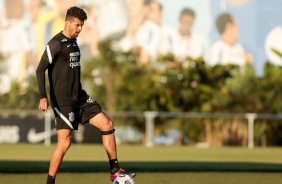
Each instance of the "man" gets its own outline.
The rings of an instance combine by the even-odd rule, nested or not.
[[[0,94],[7,94],[11,89],[13,83],[19,84],[20,89],[18,93],[23,94],[26,92],[27,81],[26,78],[26,54],[30,49],[25,30],[27,25],[23,19],[24,15],[24,0],[19,0],[11,1],[5,0],[5,17],[6,18],[2,17],[0,25],[1,34],[0,37],[0,53],[3,57],[3,60],[1,61],[0,70],[4,70],[0,75],[0,83],[1,87],[0,90]]]
[[[111,173],[110,177],[112,181],[121,173],[126,173],[123,169],[120,168],[117,158],[116,144],[114,134],[115,129],[113,123],[102,110],[99,104],[89,96],[87,94],[82,88],[80,80],[80,51],[76,41],[76,39],[81,31],[87,16],[85,12],[81,8],[75,7],[71,7],[67,12],[63,31],[54,36],[48,43],[39,63],[36,73],[38,82],[40,98],[39,107],[40,111],[47,111],[48,107],[48,102],[45,87],[45,71],[48,69],[50,88],[50,96],[55,117],[58,141],[55,149],[51,157],[49,171],[47,180],[47,184],[54,184],[56,174],[64,156],[71,144],[72,131],[78,129],[78,123],[85,124],[87,122],[101,130],[103,144],[108,156],[111,169]],[[135,177],[135,173],[128,173],[131,177]]]
[[[207,43],[206,39],[202,36],[198,34],[193,32],[192,29],[195,19],[196,16],[194,11],[192,9],[188,8],[184,8],[181,12],[179,18],[179,27],[177,39],[177,44],[174,45],[174,53],[178,60],[182,61],[186,59],[188,57],[190,57],[194,59],[198,59],[200,57],[205,57],[207,49]]]
[[[251,55],[245,52],[241,44],[237,42],[239,37],[239,31],[238,24],[236,20],[231,14],[227,13],[224,13],[217,17],[216,23],[217,29],[221,36],[221,39],[217,41],[211,46],[210,51],[208,58],[207,64],[210,65],[222,64],[220,65],[232,64],[240,66],[241,68],[247,63],[245,62],[250,63],[252,59]]]
[[[64,25],[65,13],[69,7],[74,6],[77,4],[78,0],[67,0],[69,1],[61,0],[55,0],[55,10],[54,15],[50,15],[51,18],[46,22],[46,26],[44,26],[44,41],[45,45],[46,45],[48,41],[62,29],[62,25]]]
[[[147,12],[146,18],[138,30],[136,34],[136,44],[140,49],[140,56],[139,61],[142,64],[147,64],[150,62],[154,63],[161,57],[167,55],[174,54],[175,47],[177,47],[177,32],[175,28],[169,25],[162,23],[163,11],[162,4],[156,1],[151,1],[149,5],[148,14]]]
[[[144,21],[148,12],[149,5],[151,1],[152,0],[129,0],[128,3],[128,10],[127,8],[129,19],[129,23],[127,29],[126,29],[124,37],[120,39],[116,46],[119,49],[122,51],[128,52],[129,51],[136,48],[137,47],[136,34],[140,28]]]
[[[40,45],[39,46],[38,41],[40,36],[44,37],[39,33],[41,31],[39,30],[42,25],[40,22],[42,21],[43,16],[43,12],[45,5],[43,1],[41,0],[29,0],[25,2],[27,3],[27,8],[28,22],[28,27],[26,28],[27,38],[30,45],[30,50],[27,52],[26,57],[27,62],[28,66],[27,65],[27,70],[29,73],[29,75],[34,75],[38,62],[38,60],[41,55],[38,53]],[[44,48],[42,46],[41,53]]]

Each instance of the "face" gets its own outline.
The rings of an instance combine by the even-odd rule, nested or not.
[[[233,18],[232,22],[228,23],[226,27],[226,32],[227,32],[229,36],[233,38],[233,40],[237,40],[239,36],[239,31],[238,24],[235,18]]]
[[[148,19],[151,20],[151,21],[156,23],[159,24],[161,23],[162,14],[162,10],[160,8],[159,4],[158,4],[154,2],[152,3],[151,3],[149,8],[150,8],[149,10]]]
[[[132,17],[141,11],[144,6],[143,4],[143,0],[130,0],[129,3],[128,8],[129,16]]]
[[[78,37],[79,34],[82,30],[83,24],[84,26],[84,21],[82,21],[77,18],[73,18],[71,19],[66,21],[66,26],[64,32],[66,35],[68,37],[73,39]]]
[[[33,22],[35,22],[38,16],[41,6],[41,0],[30,0],[28,8],[29,14],[32,21]]]
[[[5,1],[6,15],[7,19],[22,19],[22,18],[24,14],[24,5],[23,0],[16,0],[10,1],[12,0],[7,0]]]
[[[194,17],[190,15],[185,14],[181,16],[179,21],[180,25],[180,26],[179,30],[181,35],[186,36],[184,35],[189,35],[191,32],[194,21]]]

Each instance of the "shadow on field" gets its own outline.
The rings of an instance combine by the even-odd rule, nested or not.
[[[121,166],[126,169],[138,172],[282,172],[282,164],[268,163],[262,163],[240,162],[122,162]],[[0,161],[0,173],[46,173],[48,170],[49,162],[34,161]],[[108,162],[104,162],[64,161],[61,165],[59,172],[109,172],[109,166]]]

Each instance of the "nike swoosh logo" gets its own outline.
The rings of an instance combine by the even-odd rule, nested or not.
[[[31,128],[28,133],[27,136],[27,138],[28,142],[33,143],[37,143],[42,141],[56,134],[56,128],[53,129],[48,131],[40,132],[36,133],[36,132],[35,128]]]
[[[68,47],[72,46],[70,45],[72,44],[68,45],[66,46]]]

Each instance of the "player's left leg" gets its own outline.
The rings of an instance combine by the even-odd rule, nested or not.
[[[103,145],[107,153],[109,160],[113,160],[117,159],[117,154],[115,138],[114,133],[114,126],[112,121],[102,112],[101,112],[89,120],[89,123],[96,127],[102,132],[109,132],[102,136],[102,139]],[[118,163],[113,169],[118,171],[119,169]]]
[[[117,153],[116,144],[114,133],[114,125],[112,121],[104,112],[102,112],[93,117],[89,120],[89,123],[97,127],[97,128],[101,130],[102,136],[103,145],[106,151],[108,156],[111,169],[111,177],[110,175],[112,182],[119,174],[120,173],[125,173],[125,171],[124,170],[120,168],[117,157]],[[134,173],[126,173],[128,174],[132,177],[135,177],[136,174]]]

